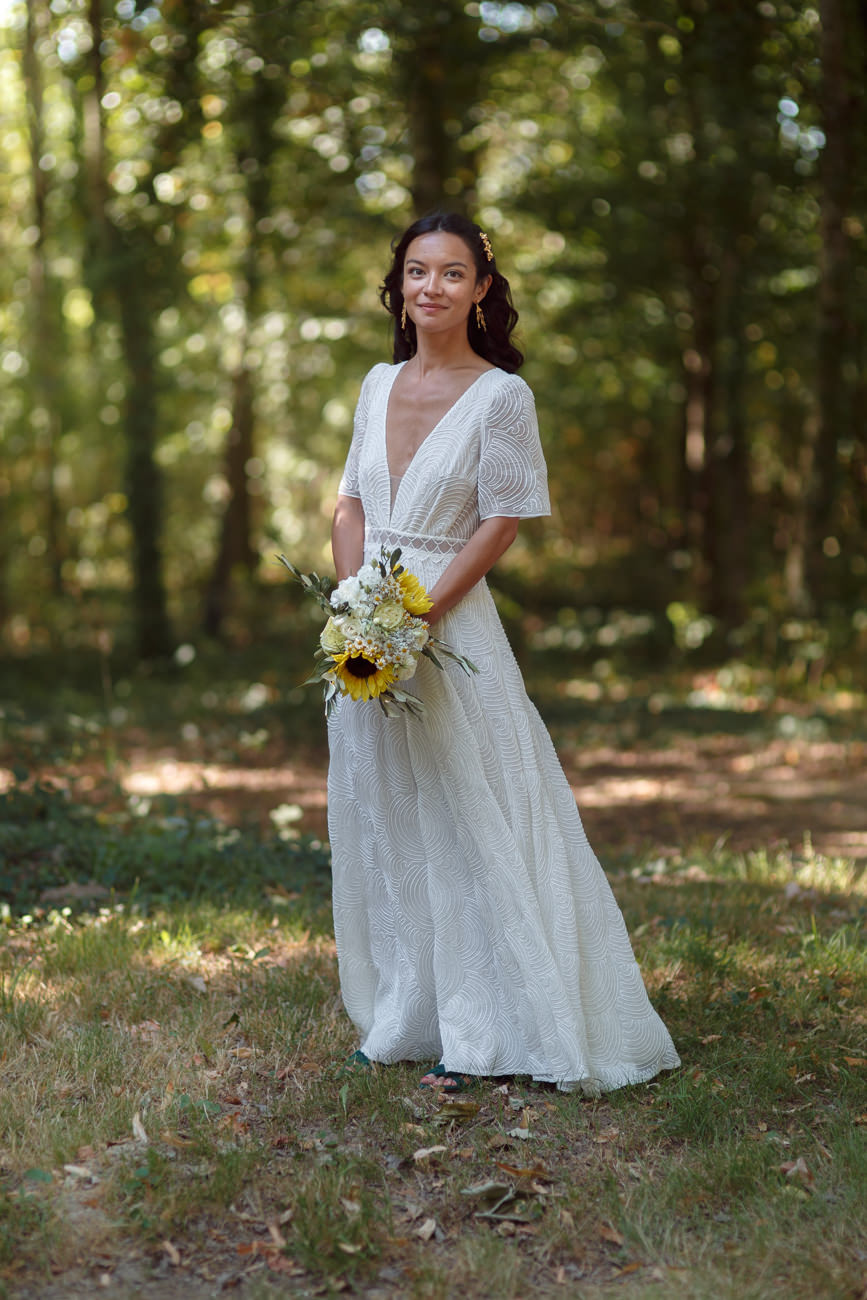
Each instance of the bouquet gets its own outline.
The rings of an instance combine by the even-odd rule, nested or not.
[[[356,574],[344,579],[332,590],[331,580],[313,573],[303,574],[282,555],[277,557],[308,594],[314,597],[328,615],[315,656],[319,666],[304,684],[322,683],[327,717],[333,708],[339,693],[357,700],[376,700],[389,717],[400,711],[422,714],[423,702],[398,684],[414,675],[421,655],[443,670],[438,654],[457,662],[466,673],[479,671],[473,663],[433,636],[423,616],[433,604],[421,582],[399,563],[401,551],[397,549],[388,554],[383,546],[379,559],[370,560]]]

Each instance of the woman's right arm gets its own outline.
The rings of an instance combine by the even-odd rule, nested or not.
[[[363,562],[365,518],[361,500],[356,497],[338,494],[332,525],[332,552],[338,581],[358,572]]]

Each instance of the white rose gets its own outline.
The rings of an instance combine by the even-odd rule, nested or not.
[[[396,676],[396,680],[401,681],[407,680],[415,674],[417,667],[417,658],[414,656],[407,656],[402,660]]]
[[[341,653],[345,647],[345,637],[337,621],[334,617],[329,617],[320,635],[320,646],[330,655]]]
[[[346,640],[353,639],[361,634],[361,626],[358,620],[349,615],[339,615],[334,620],[336,625]]]
[[[399,627],[403,620],[404,613],[403,606],[396,601],[390,600],[381,603],[377,608],[372,621],[386,631],[394,631]]]

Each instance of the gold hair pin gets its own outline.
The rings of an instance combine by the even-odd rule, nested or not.
[[[480,237],[488,262],[492,261],[494,257],[490,241],[486,233],[480,230]]]

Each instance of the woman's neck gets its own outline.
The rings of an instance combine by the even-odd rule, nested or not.
[[[457,335],[453,334],[430,336],[419,333],[417,340],[417,351],[409,363],[421,378],[435,371],[484,367],[484,360],[469,344],[465,334]]]

